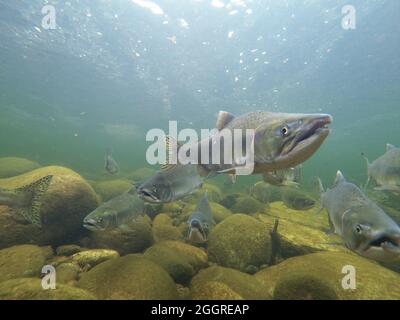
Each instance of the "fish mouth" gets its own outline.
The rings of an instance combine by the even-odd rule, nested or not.
[[[389,236],[386,234],[381,234],[372,240],[363,248],[358,251],[362,254],[375,260],[384,262],[388,262],[400,259],[400,234],[395,236]]]
[[[161,200],[158,198],[152,193],[148,190],[146,189],[138,189],[138,195],[142,198],[148,202],[155,203],[161,203]]]
[[[96,220],[92,219],[85,219],[83,223],[83,227],[91,231],[104,231],[104,229],[98,226]]]
[[[189,224],[189,235],[188,237],[189,241],[196,243],[203,243],[207,241],[207,236],[206,232],[202,226],[199,220],[192,220]]]
[[[317,140],[322,138],[325,139],[330,132],[328,125],[332,123],[332,116],[328,115],[318,115],[320,116],[313,117],[301,130],[294,138],[290,143],[286,150],[284,154],[288,153],[304,148],[309,145],[313,143]]]

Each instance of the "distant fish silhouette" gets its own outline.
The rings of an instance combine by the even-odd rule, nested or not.
[[[106,171],[110,174],[114,175],[119,173],[119,167],[117,163],[112,156],[112,153],[110,149],[107,149],[107,151],[105,157],[105,163],[104,167]]]

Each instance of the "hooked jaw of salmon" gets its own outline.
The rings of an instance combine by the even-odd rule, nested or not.
[[[278,160],[299,164],[308,159],[319,148],[330,132],[328,125],[332,123],[332,117],[329,115],[320,114],[322,115],[312,115],[301,120],[303,123],[299,128],[293,138],[287,141],[284,146]]]
[[[202,226],[202,225],[200,221],[196,219],[192,219],[189,223],[189,235],[188,237],[191,242],[198,243],[203,243],[207,241],[207,235],[206,231]]]
[[[383,232],[379,233],[370,240],[363,246],[358,250],[361,255],[370,256],[380,261],[387,261],[400,259],[400,230],[392,232]]]

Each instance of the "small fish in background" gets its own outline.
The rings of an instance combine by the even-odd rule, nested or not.
[[[271,254],[269,264],[270,266],[276,264],[281,258],[280,253],[281,255],[281,240],[280,236],[278,232],[279,219],[276,219],[275,221],[273,230],[270,232],[271,240]]]
[[[214,220],[213,220],[211,208],[208,199],[207,193],[206,192],[199,202],[195,210],[190,217],[188,221],[189,230],[188,235],[188,241],[197,244],[202,244],[208,241],[208,235],[212,229],[215,224]]]
[[[289,187],[282,187],[281,190],[282,188],[281,194],[283,203],[289,208],[296,210],[307,210],[313,208],[316,204],[316,200],[312,198],[308,192],[300,190],[295,188]]]
[[[119,173],[120,169],[119,170],[119,166],[117,163],[113,158],[111,149],[107,149],[105,157],[105,162],[104,167],[106,171],[107,172],[112,175],[115,175]]]
[[[375,190],[388,191],[398,194],[400,194],[400,149],[390,144],[386,144],[386,153],[370,163],[368,159],[364,153],[362,155],[365,159],[367,163],[367,167],[368,179],[366,183],[365,187],[366,189],[371,179],[378,185],[374,188]]]
[[[361,255],[374,260],[385,262],[395,261],[400,259],[400,228],[393,219],[389,217],[386,213],[365,195],[355,184],[348,182],[340,171],[337,171],[336,178],[333,187],[324,191],[321,181],[318,182],[321,188],[321,206],[328,211],[329,217],[329,222],[333,232],[339,235],[349,249],[356,252]]]
[[[28,185],[15,189],[10,189],[0,188],[0,204],[8,206],[13,209],[14,218],[19,221],[27,222],[39,227],[42,227],[42,223],[40,211],[42,203],[42,198],[49,186],[53,177],[52,175],[48,175]]]
[[[284,169],[266,173],[263,174],[263,181],[269,184],[277,186],[287,186],[298,187],[302,179],[302,170],[301,165],[300,165],[293,168]]]
[[[123,230],[128,223],[138,221],[145,213],[145,205],[142,199],[139,198],[134,187],[123,194],[113,198],[110,200],[104,203],[86,216],[83,221],[83,226],[87,229],[94,232],[103,231],[107,231],[119,228]]]

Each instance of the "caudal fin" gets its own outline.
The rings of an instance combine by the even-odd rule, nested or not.
[[[369,160],[364,152],[362,152],[361,155],[366,161],[367,167],[367,179],[365,184],[363,188],[364,192],[366,190],[368,186],[370,181],[370,177],[369,170],[370,164]]]
[[[30,207],[22,208],[17,210],[17,213],[21,215],[25,220],[39,227],[43,226],[42,225],[41,216],[40,211],[42,203],[42,198],[49,186],[53,177],[52,175],[48,175],[30,184],[17,189],[17,191],[22,192],[26,192],[31,193],[32,197]]]

